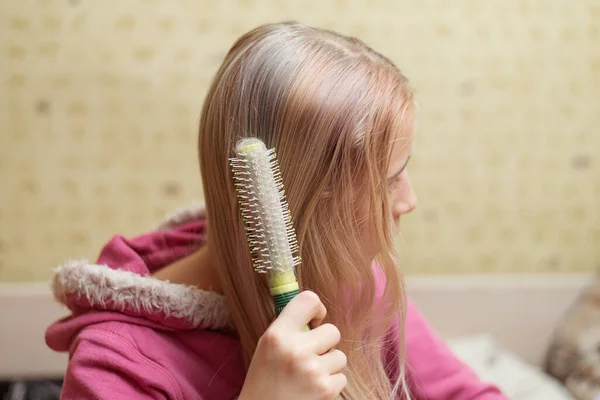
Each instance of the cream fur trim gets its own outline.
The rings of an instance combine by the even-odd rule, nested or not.
[[[205,207],[204,202],[199,201],[188,206],[178,208],[172,212],[166,215],[162,222],[158,225],[157,230],[168,230],[173,228],[184,223],[194,220],[200,219],[205,217]]]
[[[232,324],[225,297],[213,292],[203,290],[190,286],[172,283],[147,276],[143,276],[127,271],[113,269],[105,265],[89,264],[85,261],[71,261],[56,269],[52,287],[55,298],[60,302],[65,304],[69,295],[75,295],[79,298],[85,298],[92,306],[97,305],[102,308],[109,302],[120,311],[127,309],[141,313],[161,313],[168,317],[181,318],[192,324],[194,328],[201,326],[211,329],[231,328]]]

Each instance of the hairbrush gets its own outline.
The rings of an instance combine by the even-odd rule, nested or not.
[[[245,231],[254,269],[259,273],[268,273],[269,279],[270,293],[273,299],[276,315],[299,293],[299,286],[296,279],[295,268],[301,261],[297,254],[298,246],[274,148],[269,150],[259,138],[248,138],[240,141],[236,147],[236,157],[230,159],[238,201],[238,206],[244,222]]]
[[[230,159],[239,207],[244,223],[245,231],[254,269],[258,272],[269,274],[270,293],[274,301],[276,316],[300,292],[294,268],[302,262],[298,254],[298,246],[275,151],[267,148],[261,140],[256,138],[248,138],[240,141],[236,147],[236,157]],[[335,400],[342,400],[341,395]],[[306,325],[305,330],[311,330]]]

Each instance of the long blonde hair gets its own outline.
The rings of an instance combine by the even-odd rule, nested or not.
[[[326,322],[331,322],[341,331],[342,339],[338,347],[348,358],[346,373],[349,382],[343,394],[346,399],[381,399],[396,395],[397,388],[405,389],[403,369],[397,367],[394,376],[382,359],[383,339],[397,316],[400,322],[400,336],[392,344],[398,367],[403,365],[403,328],[405,301],[401,277],[393,251],[392,218],[387,195],[386,176],[393,140],[406,131],[412,112],[412,95],[406,80],[392,62],[357,39],[295,23],[282,23],[258,27],[238,39],[227,55],[208,92],[202,112],[199,133],[199,155],[207,209],[208,244],[214,251],[220,278],[241,343],[245,362],[248,366],[260,338],[275,316],[265,277],[253,271],[228,163],[237,141],[245,137],[259,137],[270,147],[275,147],[299,244],[302,264],[296,269],[300,286],[318,293],[328,311]],[[372,260],[364,248],[364,227],[373,230],[378,252],[378,268],[372,268]],[[377,269],[386,277],[385,291],[377,297]]]

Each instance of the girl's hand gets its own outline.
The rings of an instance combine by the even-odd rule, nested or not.
[[[346,365],[346,355],[334,347],[340,342],[340,331],[331,324],[321,324],[326,314],[326,309],[316,294],[309,291],[304,291],[295,296],[259,340],[258,344],[250,365],[246,379],[239,397],[240,400],[299,400],[303,399],[318,400],[334,400],[348,383],[342,371]],[[310,323],[313,329],[305,332],[305,326]]]

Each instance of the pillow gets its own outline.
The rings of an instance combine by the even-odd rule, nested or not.
[[[582,295],[566,314],[556,330],[547,354],[545,366],[547,372],[554,376],[566,386],[578,400],[600,400],[600,278],[586,291]]]
[[[458,357],[475,371],[481,380],[496,384],[511,400],[575,400],[562,385],[539,369],[526,363],[510,352],[500,347],[490,335],[477,335],[449,341],[449,345]]]

